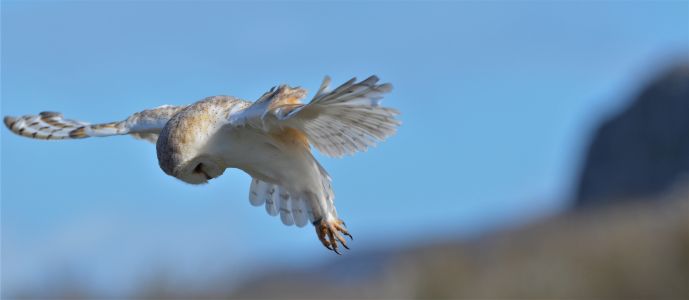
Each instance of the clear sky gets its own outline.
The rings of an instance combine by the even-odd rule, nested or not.
[[[300,85],[314,91],[326,73],[337,83],[374,74],[396,86],[383,103],[401,110],[403,124],[397,135],[365,153],[337,160],[317,155],[333,177],[338,210],[355,237],[348,255],[371,249],[410,245],[473,234],[560,210],[567,205],[587,139],[596,121],[617,109],[658,66],[689,51],[689,1],[603,1],[569,2],[519,1],[461,2],[179,2],[52,2],[2,1],[1,95],[3,115],[33,114],[46,110],[60,111],[67,117],[91,122],[118,121],[134,112],[164,104],[186,104],[211,95],[225,94],[253,100],[275,84]],[[137,280],[163,271],[175,279],[199,282],[223,273],[239,279],[270,266],[305,266],[338,258],[321,246],[312,228],[287,227],[248,203],[249,176],[234,170],[204,186],[190,186],[164,174],[158,167],[154,145],[125,136],[51,142],[20,138],[1,128],[2,292],[47,287],[58,273],[68,281],[85,279],[99,290],[115,293],[138,288]]]

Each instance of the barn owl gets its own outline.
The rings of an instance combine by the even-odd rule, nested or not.
[[[155,143],[160,167],[166,174],[190,184],[203,184],[221,175],[227,167],[241,169],[252,177],[249,193],[250,204],[264,207],[270,216],[279,216],[283,224],[303,227],[309,223],[314,226],[319,240],[327,248],[340,255],[338,243],[349,250],[344,236],[352,238],[336,211],[330,176],[312,155],[310,144],[326,156],[339,157],[365,150],[395,133],[401,122],[395,118],[400,113],[395,109],[379,106],[383,95],[393,89],[390,84],[379,84],[375,75],[357,83],[355,77],[333,90],[329,90],[330,77],[326,77],[311,102],[305,104],[300,101],[308,93],[303,88],[284,85],[272,88],[253,103],[230,96],[211,96],[187,106],[164,106],[135,113],[123,121],[99,124],[92,124],[63,118],[61,113],[47,112],[19,117],[5,116],[4,123],[12,132],[25,137],[48,140],[129,135]]]

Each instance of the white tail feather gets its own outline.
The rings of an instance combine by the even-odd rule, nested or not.
[[[260,185],[265,183],[254,178],[252,181],[250,188],[250,194],[249,196],[250,202],[252,206],[260,206],[264,204],[266,199],[262,196],[262,192],[260,190]]]
[[[289,193],[288,189],[257,179],[253,178],[250,188],[249,198],[251,205],[256,206],[264,205],[268,214],[275,217],[279,214],[281,222],[288,226],[294,225],[301,227],[307,225],[309,221],[313,222],[315,218],[312,209],[308,206],[307,201]],[[334,212],[334,205],[332,209]]]
[[[286,190],[282,188],[278,188],[278,193],[275,194],[277,199],[280,204],[280,217],[283,224],[290,226],[295,223],[292,214],[292,209],[290,204],[294,204],[294,201],[290,201],[290,195]]]
[[[307,215],[308,210],[306,204],[304,200],[300,198],[292,199],[292,213],[294,222],[298,227],[302,227],[306,225],[309,219]]]
[[[265,201],[266,205],[265,207],[268,214],[272,216],[276,216],[279,212],[279,208],[280,202],[274,197],[276,193],[276,186],[271,184],[266,184],[269,186],[263,195],[265,197]]]

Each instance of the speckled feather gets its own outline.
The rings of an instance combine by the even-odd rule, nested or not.
[[[20,117],[14,117],[8,116],[4,117],[4,123],[14,133],[27,137],[38,139],[52,140],[63,139],[77,139],[89,137],[100,137],[129,134],[137,138],[148,140],[154,143],[157,139],[158,134],[167,121],[175,114],[184,108],[184,106],[173,106],[165,105],[157,108],[145,110],[134,114],[122,121],[116,122],[96,124],[90,124],[86,122],[66,119],[61,113],[53,112],[42,112],[37,115],[28,115]]]

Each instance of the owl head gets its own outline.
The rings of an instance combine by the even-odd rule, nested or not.
[[[204,110],[205,106],[197,104],[179,113],[169,120],[161,132],[156,143],[156,147],[159,164],[162,170],[169,175],[191,184],[202,184],[223,174],[225,168],[216,156],[209,152],[207,147],[218,123]]]

